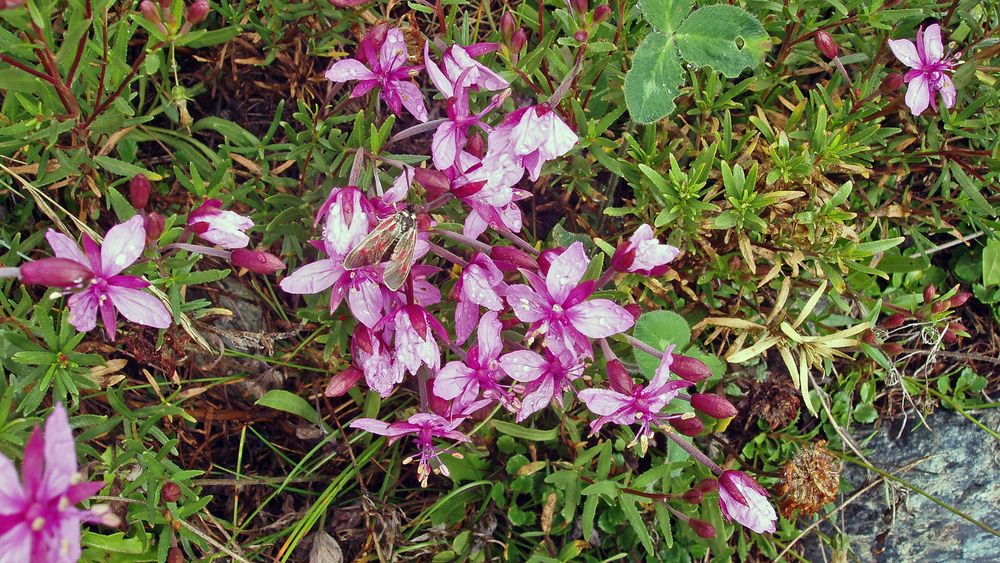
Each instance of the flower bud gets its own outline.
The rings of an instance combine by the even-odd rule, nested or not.
[[[182,492],[180,487],[175,483],[171,481],[167,481],[162,487],[161,492],[161,499],[166,502],[175,502],[180,499]]]
[[[950,298],[949,302],[950,308],[955,308],[959,307],[963,305],[972,297],[972,293],[963,291],[958,291],[954,296]]]
[[[540,254],[537,261],[539,270],[544,277],[546,275],[553,260],[564,252],[566,248],[562,246],[543,250]]]
[[[207,0],[196,0],[185,10],[185,18],[186,22],[192,25],[198,24],[205,20],[210,11],[210,7]]]
[[[628,241],[623,241],[616,248],[611,260],[611,266],[616,272],[627,273],[635,260],[636,246]]]
[[[482,136],[475,132],[470,132],[470,134],[466,144],[465,151],[480,159],[485,155],[485,142]]]
[[[619,359],[612,359],[607,362],[607,371],[609,386],[612,390],[629,396],[632,392],[634,385],[632,378]]]
[[[414,168],[414,180],[422,186],[428,191],[429,199],[434,199],[438,196],[448,192],[451,187],[451,181],[443,172],[427,168]]]
[[[607,4],[603,4],[594,8],[593,17],[593,23],[596,24],[602,23],[604,21],[608,18],[611,12],[611,8]]]
[[[695,358],[678,354],[674,354],[672,358],[672,362],[670,366],[670,371],[685,380],[694,383],[702,381],[710,377],[712,372],[704,362]]]
[[[581,43],[586,43],[589,38],[589,33],[585,30],[579,30],[574,33],[574,39]]]
[[[19,269],[19,277],[23,283],[58,288],[72,288],[81,286],[93,277],[93,272],[84,265],[73,260],[62,258],[45,258],[23,264]]]
[[[504,43],[510,44],[512,38],[516,29],[516,23],[510,12],[504,12],[500,20],[500,30]]]
[[[948,306],[948,302],[943,301],[933,302],[931,309],[932,313],[939,313],[944,311]]]
[[[871,330],[865,330],[862,335],[862,341],[867,344],[872,345],[877,345],[877,339],[874,332]]]
[[[672,427],[682,434],[691,437],[696,436],[704,430],[704,425],[699,418],[692,413],[689,412],[690,416],[683,416],[670,419],[669,421]]]
[[[253,250],[239,248],[233,250],[231,254],[231,262],[233,266],[244,268],[252,272],[260,274],[269,275],[286,268],[285,264],[276,256],[265,251]]]
[[[707,478],[702,480],[694,486],[698,489],[698,490],[705,494],[711,493],[718,489],[718,481],[713,478]]]
[[[882,344],[881,348],[883,352],[890,356],[895,356],[900,354],[903,352],[903,348],[900,344],[893,342],[888,342]]]
[[[881,327],[885,329],[890,330],[897,328],[902,325],[905,321],[906,316],[901,313],[894,313],[888,317],[883,320],[880,324]]]
[[[153,24],[157,24],[161,23],[161,19],[159,11],[154,3],[150,0],[142,0],[139,5],[139,11],[147,21]]]
[[[716,530],[711,524],[703,520],[692,518],[688,521],[688,523],[698,536],[707,539],[712,539],[716,537]]]
[[[165,563],[184,563],[184,556],[183,552],[180,547],[174,546],[169,549],[167,558]]]
[[[510,45],[512,53],[519,54],[525,47],[527,43],[527,36],[525,31],[519,28],[511,38]]]
[[[490,251],[489,255],[500,270],[510,272],[519,268],[530,269],[535,269],[538,265],[537,261],[524,251],[512,246],[494,246]]]
[[[883,94],[891,94],[898,90],[904,84],[904,77],[899,73],[890,73],[882,81],[879,88]]]
[[[332,376],[324,392],[325,397],[338,397],[347,393],[351,388],[355,387],[363,376],[363,372],[352,366]]]
[[[830,59],[836,58],[839,54],[839,48],[829,33],[821,30],[816,32],[814,35],[814,41],[819,51],[825,56]]]
[[[169,10],[173,7],[174,0],[158,0],[158,2],[160,6],[163,10]]]
[[[930,284],[923,290],[923,298],[925,303],[932,301],[937,294],[936,288],[934,284]]]
[[[942,341],[948,344],[956,344],[958,341],[958,337],[952,329],[948,328],[942,336]]]
[[[129,184],[129,196],[130,202],[135,209],[145,209],[148,205],[149,199],[152,189],[152,185],[146,176],[142,174],[138,174],[132,178]]]
[[[726,419],[731,418],[737,415],[738,411],[734,405],[722,396],[714,394],[706,394],[696,393],[691,396],[691,405],[697,410],[709,416],[719,419]]]
[[[452,401],[442,398],[434,393],[434,377],[427,380],[428,400],[428,404],[432,412],[440,416],[448,418],[451,412]]]
[[[144,216],[143,219],[146,241],[147,245],[151,244],[159,239],[163,232],[165,227],[165,218],[160,214],[155,211]]]
[[[703,499],[703,492],[696,488],[692,488],[687,491],[682,495],[682,499],[687,502],[691,504],[700,504]]]
[[[589,0],[573,0],[572,3],[573,7],[578,14],[582,15],[586,14],[589,10]]]
[[[632,316],[634,321],[637,322],[642,314],[642,308],[638,304],[630,303],[623,306],[624,309]],[[676,358],[676,356],[673,357]]]

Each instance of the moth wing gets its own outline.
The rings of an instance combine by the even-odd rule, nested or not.
[[[383,281],[388,288],[394,291],[398,290],[405,282],[410,272],[413,262],[414,252],[417,239],[418,230],[414,227],[406,231],[402,236],[398,242],[383,273]]]
[[[396,239],[398,228],[398,217],[393,215],[382,222],[372,231],[353,249],[346,256],[344,262],[344,269],[351,270],[372,265],[378,264]]]

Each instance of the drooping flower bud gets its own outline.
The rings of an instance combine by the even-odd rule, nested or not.
[[[714,394],[706,394],[696,393],[691,396],[691,404],[694,408],[703,413],[714,418],[721,419],[731,418],[737,415],[738,411],[735,406],[722,396]]]
[[[888,317],[883,320],[880,324],[881,327],[885,329],[890,330],[897,328],[902,325],[905,321],[906,317],[901,313],[894,313]]]
[[[821,30],[815,33],[814,38],[814,42],[821,53],[829,59],[835,59],[839,54],[839,48],[829,33]]]
[[[685,380],[694,383],[702,381],[710,377],[712,373],[708,366],[701,360],[688,356],[677,354],[673,354],[673,362],[670,367],[671,372]]]
[[[362,371],[352,366],[332,376],[324,392],[325,397],[338,397],[344,395],[360,381],[364,375]]]
[[[176,502],[181,498],[182,492],[181,488],[175,483],[171,481],[167,481],[162,487],[161,492],[161,499],[166,502]]]
[[[890,73],[882,81],[879,88],[883,94],[891,94],[898,90],[904,84],[904,78],[902,74],[898,73]]]
[[[143,221],[146,241],[147,245],[157,241],[164,231],[165,225],[165,218],[159,213],[153,212],[143,216]]]
[[[150,0],[142,0],[138,7],[140,12],[146,20],[153,24],[157,24],[161,23],[160,13],[155,4]]]
[[[593,16],[593,22],[596,24],[602,23],[604,21],[608,18],[611,12],[611,7],[606,4],[602,4],[594,9]]]
[[[642,314],[642,308],[638,304],[631,303],[623,305],[624,309],[629,312],[635,322],[638,321]],[[676,356],[673,357],[676,359]]]
[[[695,486],[698,490],[705,494],[713,492],[718,488],[718,480],[711,478],[707,478],[698,482]]]
[[[626,395],[631,395],[634,385],[634,383],[630,375],[619,359],[613,359],[607,362],[607,371],[609,386],[613,390]]]
[[[757,533],[774,532],[777,515],[773,507],[767,499],[769,494],[749,476],[739,471],[728,470],[723,472],[719,479],[719,499],[722,512],[727,521],[736,521]]]
[[[129,196],[130,202],[135,209],[145,209],[148,205],[149,199],[152,189],[152,185],[146,176],[142,174],[138,174],[131,179],[129,185]]]
[[[579,30],[574,33],[574,39],[581,43],[586,43],[589,38],[589,33],[585,30]]]
[[[539,270],[543,276],[547,275],[550,266],[553,260],[564,252],[566,248],[562,246],[543,250],[538,257],[537,261]]]
[[[185,21],[191,25],[195,25],[205,20],[211,9],[207,0],[196,0],[185,10]]]
[[[700,490],[696,488],[692,488],[687,491],[682,495],[682,499],[687,502],[693,504],[700,504],[703,499],[703,494]]]
[[[500,20],[500,26],[501,36],[504,42],[509,45],[516,30],[516,23],[510,12],[504,12]]]
[[[70,259],[54,257],[41,259],[23,264],[19,269],[19,277],[23,283],[58,288],[71,288],[81,286],[93,277],[93,272],[82,264]]]
[[[450,190],[451,186],[451,181],[443,172],[428,168],[414,168],[414,180],[422,186],[428,191],[428,199],[434,199]]]
[[[265,251],[253,250],[239,248],[233,250],[231,254],[231,262],[233,266],[244,268],[255,273],[267,275],[272,274],[278,271],[285,269],[285,264],[276,256]]]
[[[958,291],[954,296],[950,298],[949,302],[950,308],[955,308],[959,307],[963,305],[972,297],[972,293],[963,291]]]
[[[716,537],[716,530],[711,524],[706,521],[694,518],[691,518],[688,523],[698,536],[707,539],[712,539]]]
[[[948,302],[942,301],[937,301],[932,304],[931,309],[932,313],[939,313],[943,311],[948,308]]]
[[[671,426],[683,435],[691,437],[696,436],[704,430],[704,425],[698,417],[692,413],[687,413],[691,416],[684,416],[670,419]]]
[[[935,284],[930,284],[926,286],[923,292],[923,297],[925,304],[933,300],[937,294],[937,290]]]
[[[500,270],[511,272],[521,268],[532,270],[538,266],[537,261],[524,251],[512,246],[494,246],[490,251],[490,257]]]
[[[589,0],[573,0],[572,3],[573,7],[578,14],[582,15],[586,14],[589,10]]]
[[[527,35],[524,29],[519,28],[516,31],[510,41],[510,46],[512,53],[519,54],[525,47],[527,43]]]
[[[890,356],[895,356],[900,354],[903,352],[903,348],[900,344],[893,342],[887,342],[882,344],[881,348],[883,352]]]
[[[173,7],[174,0],[159,0],[159,4],[162,9],[165,10],[169,10]]]

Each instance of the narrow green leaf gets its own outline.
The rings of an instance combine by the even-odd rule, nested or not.
[[[286,390],[276,389],[267,392],[264,396],[257,400],[255,404],[264,406],[299,416],[316,425],[320,425],[320,416],[312,406],[303,398]]]

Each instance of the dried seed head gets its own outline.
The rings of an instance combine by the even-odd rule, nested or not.
[[[779,503],[783,517],[789,518],[794,510],[798,510],[800,518],[814,515],[827,504],[834,501],[838,492],[842,465],[839,459],[824,448],[826,442],[821,440],[807,445],[796,456],[785,464],[782,469],[783,479],[777,490],[780,497]]]

